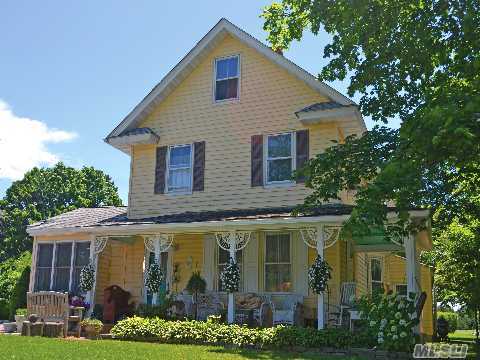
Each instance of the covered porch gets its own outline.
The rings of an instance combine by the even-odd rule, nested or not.
[[[144,285],[144,276],[149,264],[157,259],[166,275],[161,291],[178,294],[184,299],[188,298],[185,289],[192,273],[198,271],[205,280],[207,293],[222,303],[228,322],[235,322],[238,299],[245,294],[254,294],[277,305],[275,310],[286,310],[294,306],[302,311],[302,324],[321,327],[342,325],[342,310],[352,300],[346,298],[348,287],[358,297],[380,289],[396,291],[401,294],[423,290],[431,294],[431,285],[428,272],[419,264],[417,252],[423,247],[428,246],[428,236],[426,232],[410,236],[401,243],[366,242],[362,239],[339,239],[340,224],[348,218],[348,214],[329,214],[313,216],[293,217],[288,212],[272,216],[241,216],[202,221],[157,223],[129,222],[63,230],[56,234],[50,229],[48,234],[35,234],[34,268],[31,281],[31,290],[59,290],[57,278],[61,272],[58,258],[65,244],[70,244],[70,275],[66,291],[74,292],[80,267],[76,254],[78,245],[83,243],[89,257],[82,262],[91,262],[95,268],[95,286],[86,296],[89,303],[102,305],[104,301],[104,289],[112,285],[119,286],[131,294],[131,299],[136,305],[144,303],[156,304],[159,294],[149,294]],[[309,290],[307,272],[318,253],[332,266],[332,278],[324,295],[317,296]],[[234,257],[238,263],[241,271],[240,290],[235,299],[224,292],[220,280],[220,274],[229,257]],[[45,260],[41,260],[47,244],[51,244],[50,284],[45,281]],[[423,331],[429,331],[431,317],[425,323]],[[426,216],[421,212],[415,212],[412,216]]]

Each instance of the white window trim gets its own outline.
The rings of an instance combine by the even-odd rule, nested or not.
[[[213,68],[212,99],[214,104],[220,104],[232,102],[240,102],[241,80],[241,56],[238,52],[238,54],[226,55],[227,56],[216,57],[213,61]],[[233,98],[226,99],[220,100],[216,100],[216,86],[217,78],[216,80],[217,67],[216,65],[218,60],[222,60],[232,58],[237,56],[238,60],[238,76],[226,78],[221,80],[226,80],[238,78],[237,89],[237,97]]]
[[[55,264],[57,248],[57,244],[66,243],[72,243],[71,255],[70,264],[70,270],[69,287],[68,292],[72,291],[73,272],[75,253],[75,243],[91,243],[91,240],[56,240],[54,241],[37,241],[36,247],[35,251],[37,252],[36,257],[36,263],[34,264],[35,270],[35,274],[37,269],[38,256],[39,246],[46,244],[53,244],[52,258],[50,268],[51,269],[50,278],[49,291],[53,291],[55,271]],[[33,280],[34,282],[33,287],[35,290],[36,284],[36,273]]]
[[[285,132],[265,135],[263,138],[263,175],[265,187],[288,186],[294,185],[296,183],[294,180],[272,181],[268,181],[268,161],[271,160],[285,159],[292,158],[292,175],[296,168],[296,138],[294,130],[289,132]],[[291,137],[291,157],[282,157],[270,158],[268,155],[268,141],[269,137],[273,137],[281,135],[287,135],[288,133]]]
[[[293,274],[293,268],[292,245],[292,232],[272,231],[268,231],[270,232],[265,232],[263,248],[263,279],[263,288],[265,293],[276,295],[286,295],[294,293],[295,285],[293,282],[294,277]],[[292,281],[292,291],[288,292],[270,292],[266,290],[266,276],[267,274],[266,269],[267,265],[277,265],[275,264],[282,265],[290,265],[290,274]],[[267,240],[267,235],[289,235],[289,262],[266,262]]]
[[[214,278],[214,285],[215,291],[221,294],[227,294],[227,292],[225,291],[219,291],[219,285],[220,277],[219,266],[227,263],[220,263],[219,260],[220,252],[220,248],[216,243],[215,250],[215,260],[214,264],[215,268],[214,269],[215,273]],[[244,271],[245,253],[243,248],[242,251],[242,262],[239,267],[240,267],[240,279],[239,290],[241,293],[244,289]]]
[[[192,142],[187,144],[177,144],[168,146],[167,156],[166,163],[165,186],[165,194],[172,195],[191,195],[193,192],[193,177],[194,155],[194,146]],[[170,152],[172,148],[180,147],[184,147],[189,145],[190,149],[190,167],[189,165],[190,171],[190,190],[169,190],[169,185],[168,185],[170,173]],[[187,169],[187,167],[180,167],[175,169],[176,170],[183,169]]]
[[[378,279],[374,281],[372,278],[372,260],[378,260],[380,261],[381,269],[381,280],[380,282],[383,286],[385,283],[384,278],[385,266],[384,261],[384,257],[380,255],[376,255],[374,256],[370,256],[369,259],[368,276],[370,281],[369,282],[369,289],[371,295],[373,291],[372,282],[379,283]]]

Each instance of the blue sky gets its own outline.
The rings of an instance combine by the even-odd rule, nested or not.
[[[109,132],[195,44],[221,17],[225,17],[265,43],[266,35],[262,28],[261,9],[272,1],[245,0],[240,2],[208,1],[169,2],[163,1],[90,1],[73,2],[57,1],[7,1],[0,3],[0,31],[2,38],[0,52],[0,164],[7,162],[16,166],[8,175],[0,168],[0,197],[16,176],[33,164],[51,163],[59,159],[72,166],[91,165],[111,175],[119,189],[122,199],[126,202],[128,189],[129,157],[104,143],[103,139]],[[295,43],[284,55],[315,75],[326,62],[322,57],[323,49],[329,38],[325,33],[315,37],[308,33],[301,43]],[[15,127],[18,134],[10,138],[11,147],[1,146],[2,137],[8,129],[6,117],[11,125],[23,119],[23,125]],[[347,82],[336,82],[330,85],[345,94]],[[4,126],[2,129],[2,113],[4,118]]]

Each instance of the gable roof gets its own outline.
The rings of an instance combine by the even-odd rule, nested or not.
[[[314,76],[298,66],[283,56],[277,53],[270,48],[223,17],[193,48],[149,93],[121,122],[104,140],[108,143],[110,138],[119,136],[124,134],[124,132],[134,128],[150,113],[153,108],[167,97],[195,68],[208,54],[217,45],[224,39],[227,33],[260,53],[315,90],[332,101],[342,105],[356,105],[353,101],[325,83],[317,80]]]

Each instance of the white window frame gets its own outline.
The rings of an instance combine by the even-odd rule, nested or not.
[[[241,54],[233,54],[229,55],[217,57],[213,60],[213,89],[212,93],[213,95],[212,99],[214,104],[222,104],[222,103],[240,101],[241,79]],[[237,87],[237,95],[235,98],[231,98],[219,100],[216,100],[216,85],[217,81],[216,77],[217,73],[217,61],[221,60],[225,60],[231,58],[235,58],[233,57],[238,57],[238,76],[234,77],[229,77],[220,80],[228,80],[238,78]]]
[[[384,279],[384,273],[385,269],[384,262],[384,257],[380,255],[377,255],[369,257],[369,266],[368,268],[369,272],[368,277],[369,275],[370,290],[370,294],[373,294],[373,286],[372,286],[374,282],[382,284],[382,286],[385,284]],[[372,261],[377,259],[380,263],[381,269],[381,279],[380,281],[376,280],[373,280],[372,275]]]
[[[407,284],[403,283],[399,283],[395,284],[395,294],[398,295],[402,297],[407,297],[408,295],[408,289]],[[399,286],[403,286],[407,288],[406,295],[403,295],[399,294],[398,289]]]
[[[217,292],[222,293],[227,293],[224,291],[220,291],[219,289],[220,273],[221,275],[220,269],[219,269],[221,265],[226,265],[226,263],[220,263],[220,254],[221,248],[217,245],[214,247],[216,248],[215,255],[215,281],[214,285]],[[240,269],[240,277],[239,292],[243,292],[244,288],[244,267],[243,265],[245,261],[245,253],[243,248],[242,251],[242,261],[241,263],[237,263]]]
[[[279,181],[268,181],[268,162],[272,160],[276,160],[287,159],[291,158],[292,164],[292,175],[296,168],[296,139],[295,132],[283,132],[281,133],[269,134],[264,136],[263,143],[263,170],[264,184],[267,186],[285,185],[289,186],[290,185],[295,184],[295,180],[291,179]],[[287,157],[275,157],[273,158],[268,156],[268,141],[270,137],[274,137],[287,134],[291,136],[291,156]]]
[[[53,244],[53,248],[51,264],[50,282],[49,287],[49,291],[53,291],[55,271],[55,264],[57,252],[57,245],[63,243],[71,243],[72,249],[71,247],[70,270],[69,281],[68,292],[72,292],[73,276],[74,267],[75,251],[75,243],[88,243],[92,244],[90,240],[56,240],[54,241],[37,241],[35,250],[37,254],[38,254],[39,249],[38,249],[40,245],[47,244]],[[34,263],[35,269],[35,274],[37,270],[38,255],[37,255],[35,265]],[[36,284],[36,274],[32,280],[34,281],[33,287],[35,290]]]
[[[265,293],[274,294],[292,294],[294,291],[294,285],[293,281],[294,277],[293,271],[294,271],[293,267],[292,246],[292,233],[287,231],[288,232],[276,231],[265,232],[263,248],[263,274],[264,272],[263,281],[263,287]],[[292,291],[288,292],[273,292],[267,291],[266,287],[266,283],[267,271],[266,272],[267,265],[290,265],[290,274],[292,282]],[[289,235],[289,263],[283,262],[267,262],[266,258],[267,246],[267,235]]]
[[[166,169],[165,180],[165,194],[179,195],[192,194],[193,190],[193,179],[194,153],[193,155],[194,147],[192,142],[187,144],[181,144],[169,145],[167,153]],[[176,168],[176,170],[181,169],[185,169],[190,168],[190,188],[187,190],[169,190],[170,164],[170,157],[171,149],[178,147],[184,147],[189,145],[190,151],[190,163],[189,167],[182,167]]]

